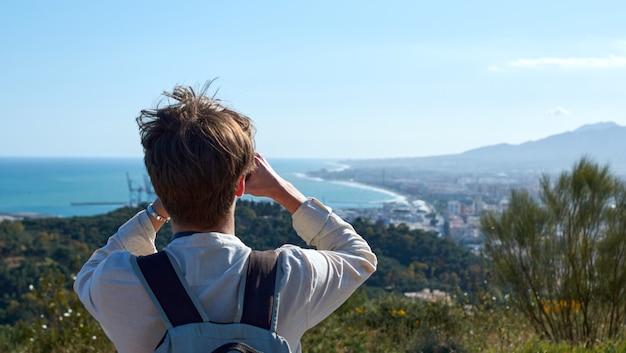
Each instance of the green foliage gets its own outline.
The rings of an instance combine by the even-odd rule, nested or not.
[[[71,288],[71,274],[76,272],[96,248],[102,246],[121,224],[142,208],[122,208],[104,215],[89,217],[56,218],[24,220],[18,222],[4,221],[0,222],[0,288],[0,324],[13,324],[20,320],[30,320],[35,318],[36,314],[29,305],[23,304],[23,296],[30,292],[29,288],[45,273],[51,270],[66,274],[65,287]]]
[[[282,208],[279,204],[271,202],[256,202],[245,200],[239,200],[236,207],[235,216],[236,234],[243,242],[254,249],[265,250],[277,247],[286,244],[292,244],[304,247],[307,247],[306,243],[298,237],[292,227],[292,222],[291,215]]]
[[[558,353],[567,352],[604,353],[625,351],[626,345],[623,341],[598,342],[593,349],[584,345],[553,344],[528,335],[530,330],[520,322],[519,313],[506,306],[506,302],[485,292],[480,296],[478,301],[468,302],[465,297],[449,302],[430,302],[393,295],[384,296],[372,299],[368,298],[365,291],[359,290],[326,320],[305,334],[301,343],[305,352],[432,352],[436,353],[459,352],[520,352],[533,352]],[[30,291],[25,300],[39,312],[37,319],[29,322],[21,321],[12,327],[6,326],[0,327],[0,352],[47,352],[56,353],[115,352],[114,348],[106,338],[98,325],[83,308],[74,294],[63,287],[66,280],[62,273],[51,271],[44,275]]]
[[[0,293],[0,324],[12,324],[21,319],[33,319],[36,313],[27,305],[19,305],[29,286],[48,270],[57,270],[69,276],[78,270],[96,248],[102,246],[121,224],[145,206],[141,205],[136,208],[121,208],[105,215],[86,217],[35,219],[18,222],[0,222]],[[367,287],[378,288],[380,293],[385,288],[398,292],[418,291],[424,288],[451,290],[458,288],[469,291],[478,283],[482,282],[485,267],[481,260],[465,249],[427,233],[409,229],[405,225],[391,226],[359,219],[354,226],[370,243],[378,255],[381,267],[367,283]],[[293,231],[291,216],[276,203],[239,200],[236,210],[236,232],[243,242],[254,248],[263,250],[290,243],[300,246],[308,247]],[[162,249],[171,239],[171,227],[167,225],[161,229],[157,238],[157,248]],[[70,279],[65,281],[68,289],[72,283]]]
[[[487,214],[481,220],[481,226],[486,238],[486,252],[493,260],[495,272],[499,281],[510,289],[513,300],[524,312],[539,334],[553,341],[586,342],[602,341],[613,338],[622,333],[626,317],[626,193],[624,185],[615,177],[611,175],[607,166],[601,167],[584,157],[569,173],[564,171],[554,184],[548,176],[542,177],[540,202],[536,201],[526,191],[512,191],[508,208],[499,214]]]
[[[354,228],[366,239],[379,258],[379,266],[377,270],[367,282],[368,286],[383,288],[391,288],[398,293],[417,291],[427,288],[454,291],[458,290],[473,292],[477,290],[487,278],[489,263],[473,253],[468,249],[419,229],[410,229],[404,224],[386,226],[381,222],[373,223],[369,220],[357,219],[353,224]]]
[[[472,292],[482,284],[487,277],[488,263],[468,250],[452,242],[421,230],[409,229],[405,224],[395,225],[386,225],[381,222],[372,223],[368,220],[358,219],[352,225],[366,239],[379,258],[379,268],[365,284],[369,287],[388,290],[399,293],[417,291],[428,288],[450,291],[460,290]],[[307,246],[294,232],[290,215],[276,203],[243,201],[239,200],[236,211],[236,234],[249,246],[263,250],[289,243],[304,247]]]
[[[0,223],[0,292],[0,340],[0,351],[27,352],[110,352],[115,351],[97,324],[79,303],[71,288],[72,276],[87,259],[95,249],[101,247],[120,225],[146,205],[135,208],[122,208],[102,216],[40,219]],[[431,234],[409,229],[406,225],[390,226],[359,219],[354,226],[370,243],[378,255],[381,266],[371,280],[367,282],[367,291],[361,291],[318,328],[328,330],[316,338],[311,337],[312,350],[327,351],[342,346],[352,347],[353,351],[391,351],[384,345],[395,347],[394,339],[406,339],[414,348],[420,345],[441,346],[441,342],[450,345],[456,344],[440,332],[452,331],[453,321],[434,321],[447,319],[448,312],[431,309],[429,319],[417,318],[419,310],[401,311],[402,297],[386,297],[390,287],[394,292],[417,291],[427,287],[451,290],[477,288],[476,283],[483,283],[485,266],[478,257],[452,243],[438,238]],[[271,248],[289,243],[307,247],[293,231],[291,215],[275,203],[239,200],[236,211],[236,232],[246,244],[258,249]],[[161,229],[157,238],[157,248],[163,248],[171,239],[171,227],[166,226]],[[424,343],[423,339],[413,339],[412,336],[437,337],[436,342]],[[369,310],[367,316],[355,314],[358,308]],[[382,299],[369,299],[366,293],[376,293]],[[343,324],[348,317],[352,323],[351,329]],[[430,324],[439,329],[429,332]],[[422,322],[422,326],[415,326],[415,320]],[[378,327],[379,321],[387,324]]]
[[[450,302],[440,301],[433,302],[408,298],[397,295],[388,295],[371,299],[366,298],[362,292],[357,292],[337,311],[319,325],[305,334],[302,343],[304,350],[308,352],[431,352],[485,352],[492,348],[494,352],[509,352],[520,343],[520,338],[525,336],[524,331],[528,328],[518,324],[518,315],[510,308],[495,304],[491,296],[484,296],[484,303],[479,301],[469,305],[464,299]]]
[[[114,352],[114,348],[97,323],[84,308],[75,293],[66,288],[66,277],[59,271],[49,270],[39,278],[36,285],[30,285],[29,292],[23,296],[23,303],[37,313],[36,318],[29,320],[20,320],[12,327],[5,326],[0,332],[0,351],[7,352],[50,352],[54,353],[77,352]]]
[[[373,284],[420,289],[425,286],[432,288],[449,288],[453,285],[437,282],[447,273],[456,273],[456,269],[469,266],[482,267],[483,263],[468,252],[429,234],[398,226],[388,227],[361,219],[354,225],[370,242],[380,257],[379,282],[368,282],[368,288],[357,291],[342,307],[304,336],[302,343],[305,352],[544,352],[548,353],[577,352],[604,353],[626,351],[626,344],[618,340],[598,341],[591,350],[583,345],[552,344],[539,339],[521,317],[521,313],[483,279],[484,271],[458,275],[461,280],[458,288],[474,289],[451,296],[448,302],[429,302],[392,294],[369,296]],[[84,309],[71,289],[71,275],[94,249],[101,246],[120,224],[139,209],[121,209],[106,216],[0,223],[0,249],[3,255],[1,279],[6,306],[1,306],[2,316],[10,325],[0,326],[0,352],[115,352],[114,348],[105,336],[99,326]],[[267,248],[298,240],[292,229],[290,216],[275,204],[240,202],[237,212],[238,233],[246,243]],[[57,247],[68,248],[70,263],[57,263]],[[158,238],[166,245],[171,235],[171,229],[167,227],[161,230]],[[36,241],[40,234],[57,234],[43,237]],[[614,245],[606,243],[613,251],[618,252]],[[40,248],[44,243],[49,249]],[[462,282],[469,277],[467,285]],[[377,293],[387,292],[381,288]]]

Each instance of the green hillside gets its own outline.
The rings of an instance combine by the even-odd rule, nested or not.
[[[66,285],[70,288],[71,277],[88,258],[95,249],[103,245],[122,223],[142,208],[122,208],[107,214],[89,217],[34,219],[13,222],[7,221],[0,223],[0,292],[4,294],[0,299],[0,324],[14,324],[19,320],[30,320],[38,314],[30,308],[20,304],[23,296],[42,274],[49,270],[57,270],[66,275],[68,279]],[[464,249],[430,234],[400,226],[386,226],[380,223],[372,223],[367,220],[359,220],[353,225],[370,243],[380,260],[380,268],[366,284],[370,292],[391,291],[401,292],[418,291],[424,288],[433,288],[451,291],[458,289],[465,291],[475,289],[475,283],[484,277],[484,268],[480,259]],[[288,243],[306,246],[294,232],[291,225],[291,216],[277,204],[265,202],[240,201],[236,214],[237,233],[246,244],[257,249],[267,249]],[[161,249],[171,239],[171,228],[167,225],[159,233],[156,246]]]
[[[379,258],[379,270],[340,309],[302,338],[305,352],[587,352],[591,346],[543,342],[510,300],[491,284],[488,278],[490,263],[454,243],[419,230],[413,230],[403,225],[388,225],[359,218],[354,223],[355,229],[366,238]],[[115,352],[113,347],[97,324],[84,309],[71,289],[72,278],[81,265],[124,221],[144,207],[119,209],[101,216],[25,220],[17,222],[4,221],[0,223],[0,301],[0,352]],[[292,229],[290,215],[276,204],[239,201],[236,213],[237,232],[244,242],[257,249],[265,249],[289,243],[305,246]],[[403,293],[420,291],[425,288],[441,290],[447,294],[444,300],[435,301],[410,299]],[[626,347],[619,341],[593,343],[593,352],[609,352],[624,351]],[[171,237],[171,229],[167,225],[158,234],[157,248],[165,246]]]

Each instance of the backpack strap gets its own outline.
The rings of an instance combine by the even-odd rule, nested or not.
[[[275,331],[275,324],[277,300],[275,293],[277,273],[277,267],[278,251],[274,250],[269,250],[265,251],[252,251],[250,255],[243,302],[243,314],[241,322],[263,328],[269,330]]]
[[[180,273],[170,260],[166,251],[162,251],[151,255],[134,257],[133,266],[138,275],[156,306],[164,320],[168,329],[182,324],[205,321],[205,315],[198,303],[189,295],[189,291],[186,284]]]
[[[189,289],[182,273],[171,259],[165,250],[151,255],[132,257],[132,263],[134,269],[160,313],[168,329],[183,324],[210,321]],[[253,250],[249,255],[247,274],[241,282],[246,287],[242,297],[243,303],[243,311],[241,322],[274,331],[276,327],[276,308],[278,301],[278,297],[275,293],[277,273],[277,265],[278,251],[274,250],[262,251]]]

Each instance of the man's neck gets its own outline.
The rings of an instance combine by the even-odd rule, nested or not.
[[[235,235],[235,219],[234,215],[236,206],[236,202],[233,202],[231,206],[227,216],[220,220],[217,224],[208,227],[200,225],[185,225],[179,224],[173,219],[171,220],[172,228],[173,233],[185,232],[206,233],[214,232],[225,234]]]
[[[184,225],[178,224],[172,220],[172,231],[175,233],[185,232],[204,233],[209,233],[213,232],[234,235],[235,231],[234,218],[230,218],[225,220],[214,226],[207,227],[194,225]]]

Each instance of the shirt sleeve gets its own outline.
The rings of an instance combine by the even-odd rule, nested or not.
[[[99,283],[94,275],[99,267],[108,259],[113,252],[120,250],[126,250],[135,255],[148,255],[156,252],[155,240],[156,238],[156,233],[145,211],[140,211],[120,227],[116,233],[108,239],[107,244],[101,248],[97,249],[83,266],[77,275],[74,284],[74,289],[85,306],[90,313],[95,316],[97,309],[94,304],[94,296],[99,295]]]
[[[284,311],[279,313],[278,325],[280,329],[280,317],[289,317],[290,327],[283,327],[285,336],[300,335],[323,320],[339,307],[376,270],[377,258],[366,241],[357,233],[351,225],[332,212],[333,211],[317,200],[310,198],[293,214],[293,226],[299,236],[310,245],[314,245],[317,249],[303,249],[292,245],[282,248],[283,261],[282,266],[283,272],[281,296],[281,302],[286,301]],[[299,329],[303,332],[293,332]],[[300,321],[294,324],[294,320]]]

